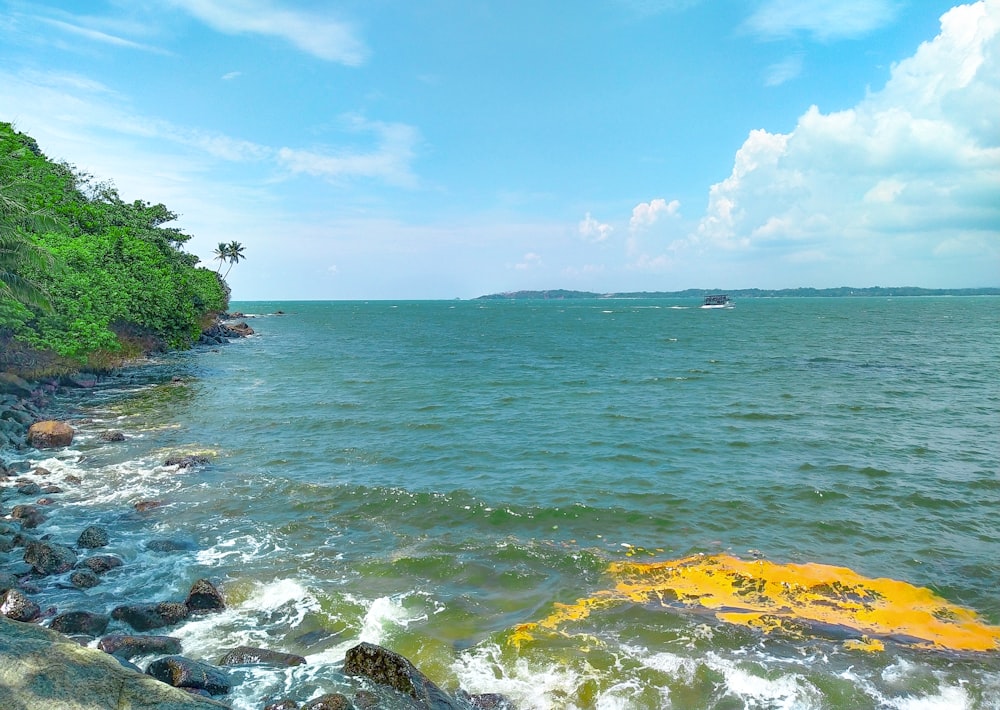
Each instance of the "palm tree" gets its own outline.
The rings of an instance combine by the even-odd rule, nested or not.
[[[0,299],[12,299],[29,306],[34,306],[46,311],[51,310],[51,304],[45,291],[29,277],[23,275],[26,268],[43,272],[53,269],[53,260],[50,253],[31,242],[25,235],[25,230],[59,229],[59,225],[52,218],[32,212],[11,194],[13,185],[0,186]]]
[[[229,264],[225,275],[223,275],[223,280],[227,277],[233,265],[246,258],[243,252],[244,248],[242,244],[236,241],[232,241],[227,245],[225,245],[227,252],[227,257]]]
[[[229,245],[220,242],[214,252],[214,259],[220,262],[216,272],[221,274],[221,267],[224,262],[228,260],[229,254]]]

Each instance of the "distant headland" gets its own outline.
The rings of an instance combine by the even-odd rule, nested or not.
[[[475,300],[524,300],[611,299],[676,298],[703,298],[709,294],[726,293],[732,298],[821,297],[865,297],[956,296],[991,296],[1000,295],[1000,287],[949,289],[931,289],[916,287],[864,287],[860,288],[843,286],[834,288],[746,289],[689,289],[678,291],[601,293],[560,289],[550,290],[527,290],[499,293],[480,296]]]

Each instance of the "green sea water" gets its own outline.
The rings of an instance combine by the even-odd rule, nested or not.
[[[209,658],[246,643],[307,655],[309,663],[291,672],[244,668],[232,700],[237,708],[259,708],[267,698],[352,690],[338,670],[345,649],[365,639],[400,651],[443,687],[503,693],[525,708],[1000,708],[1000,654],[933,647],[888,633],[879,652],[850,646],[865,633],[845,624],[771,630],[725,621],[711,609],[664,594],[640,602],[621,593],[615,563],[658,563],[704,554],[790,565],[816,563],[927,588],[944,601],[976,612],[985,628],[1000,625],[1000,298],[913,298],[746,299],[727,310],[701,310],[693,300],[640,300],[235,303],[257,335],[227,346],[168,356],[91,395],[74,449],[41,462],[58,475],[84,471],[74,518],[62,516],[56,535],[95,515],[115,529],[112,547],[132,570],[87,593],[91,607],[178,596],[200,575],[224,580],[231,609],[179,628],[187,654]],[[211,464],[181,471],[161,465],[167,453],[206,453]],[[143,547],[153,537],[183,538],[189,550],[153,554]],[[166,503],[148,514],[125,512],[139,498]],[[107,427],[126,432],[125,445],[98,440]],[[553,622],[563,608],[588,610]]]

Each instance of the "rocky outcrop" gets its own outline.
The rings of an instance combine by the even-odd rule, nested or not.
[[[202,332],[197,343],[204,345],[217,345],[226,344],[232,339],[247,337],[254,334],[253,330],[246,322],[232,323],[227,323],[220,321],[209,328]]]
[[[173,625],[188,617],[189,611],[185,604],[177,602],[159,602],[152,603],[125,605],[117,607],[110,613],[113,619],[124,621],[138,631],[144,631]]]
[[[35,625],[19,623],[0,617],[0,706],[6,710],[91,710],[95,708],[127,708],[131,710],[219,710],[227,706],[210,699],[193,696],[184,691],[124,667],[111,656],[95,649],[85,648],[58,633]]]
[[[63,421],[48,420],[32,424],[28,429],[27,440],[28,445],[40,449],[65,447],[71,444],[75,433],[74,429]]]
[[[442,690],[421,672],[407,659],[401,655],[378,645],[364,642],[348,650],[345,656],[343,671],[345,675],[362,676],[378,684],[388,686],[414,699],[420,707],[432,710],[467,710],[468,705],[453,698]]]

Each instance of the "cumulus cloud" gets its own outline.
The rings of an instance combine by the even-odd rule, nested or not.
[[[746,21],[746,26],[749,31],[765,39],[782,39],[804,32],[824,41],[860,37],[888,24],[894,20],[899,10],[900,3],[895,0],[813,0],[806,2],[799,0],[765,0]]]
[[[662,198],[657,198],[649,202],[637,204],[633,209],[629,225],[632,232],[651,226],[659,220],[661,216],[672,216],[677,214],[680,204],[676,199],[668,203]]]
[[[313,13],[287,8],[266,0],[170,0],[173,5],[185,11],[218,31],[229,34],[255,34],[277,37],[286,40],[301,50],[319,58],[352,66],[359,66],[367,59],[368,51],[363,42],[357,37],[355,29],[348,23],[331,19],[325,14]]]
[[[1000,2],[990,0],[952,9],[941,18],[941,33],[921,46],[915,54],[893,66],[888,84],[849,110],[825,113],[814,105],[800,117],[793,131],[785,135],[754,129],[737,152],[730,176],[710,188],[708,208],[686,245],[736,250],[776,248],[790,261],[814,261],[837,257],[845,261],[864,257],[906,260],[930,259],[934,254],[961,252],[961,244],[987,245],[984,257],[998,258],[997,234],[1000,225],[1000,85]]]
[[[592,217],[591,213],[587,212],[583,220],[579,222],[578,228],[579,234],[589,241],[595,243],[605,241],[613,231],[613,227],[609,224],[600,222]]]

